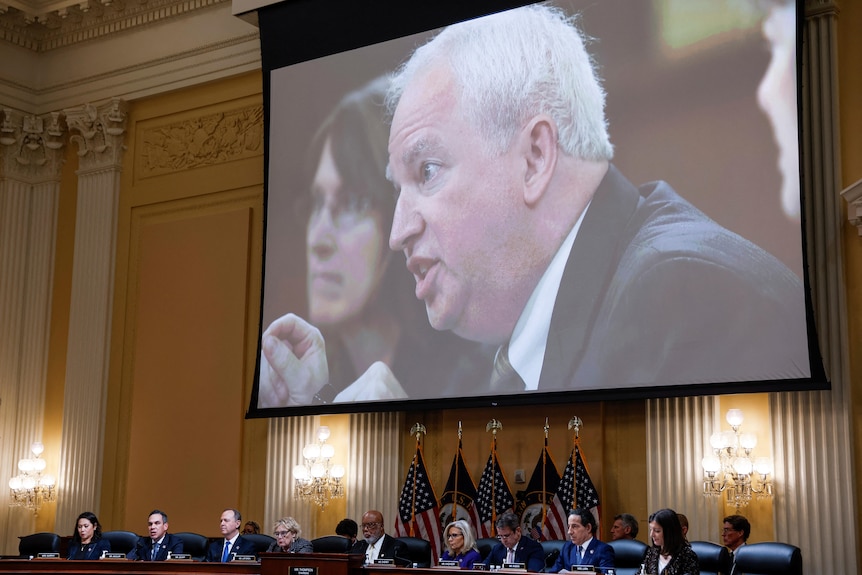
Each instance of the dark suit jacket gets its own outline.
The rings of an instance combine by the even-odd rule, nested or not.
[[[543,571],[545,566],[544,561],[545,554],[541,544],[528,537],[522,535],[515,551],[515,562],[525,564],[527,570],[531,572],[539,572]],[[501,565],[505,562],[507,554],[507,549],[502,543],[498,543],[493,548],[483,563],[487,565]]]
[[[235,555],[257,555],[254,544],[243,538],[241,534],[236,540],[230,550],[230,554],[229,561],[231,561]],[[224,539],[220,539],[210,544],[204,561],[209,562],[221,562],[221,558],[224,546]]]
[[[615,554],[613,548],[609,545],[598,540],[594,537],[590,542],[587,548],[584,556],[579,563],[576,560],[576,546],[570,541],[565,543],[554,565],[549,571],[556,573],[562,570],[569,570],[571,566],[576,564],[597,566],[602,567],[615,567]]]
[[[770,254],[711,220],[662,182],[653,182],[637,189],[611,165],[585,216],[566,265],[551,320],[539,389],[586,389],[602,386],[633,387],[663,384],[793,378],[803,375],[796,359],[808,357],[802,285],[798,277]]]
[[[693,551],[691,546],[686,543],[681,549],[680,552],[674,555],[662,573],[662,575],[686,575],[699,572],[699,564],[697,555]],[[644,561],[644,565],[647,573],[658,573],[658,566],[660,551],[659,547],[651,546],[647,551]]]
[[[92,560],[99,559],[104,551],[111,552],[111,547],[110,542],[105,539],[100,539],[84,546],[83,551],[80,543],[69,542],[68,559],[73,560]]]
[[[410,565],[410,561],[407,550],[406,545],[402,542],[384,533],[379,553],[377,559],[395,559],[395,563],[401,566]],[[368,543],[363,539],[358,539],[348,552],[351,554],[360,554],[365,555],[368,548]]]
[[[163,561],[167,559],[168,551],[174,554],[179,553],[183,553],[183,543],[181,539],[169,533],[166,533],[160,545],[159,551],[155,558],[151,559],[152,554],[153,542],[149,537],[140,537],[134,549],[127,554],[127,558],[131,560],[141,560],[148,561],[152,560],[159,561]]]

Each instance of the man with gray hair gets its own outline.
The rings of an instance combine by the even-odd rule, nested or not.
[[[639,531],[639,526],[636,518],[632,515],[628,513],[623,513],[615,516],[610,532],[612,540],[627,539],[637,539],[637,535]]]
[[[604,110],[605,96],[580,32],[561,10],[543,5],[533,5],[450,26],[412,55],[394,76],[387,99],[392,114],[388,174],[398,193],[389,248],[403,252],[432,327],[498,347],[491,386],[471,391],[476,394],[731,381],[778,379],[795,374],[794,358],[807,357],[806,341],[786,334],[805,333],[802,284],[793,273],[765,251],[715,223],[661,181],[636,188],[610,163],[613,156]]]

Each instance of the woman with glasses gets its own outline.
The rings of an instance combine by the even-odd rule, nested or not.
[[[472,532],[472,528],[466,520],[461,519],[449,523],[444,530],[445,536],[446,549],[441,557],[441,561],[457,560],[461,569],[472,570],[473,564],[481,560],[481,556],[478,550],[475,539]]]
[[[286,517],[278,520],[274,525],[273,536],[277,539],[267,550],[267,552],[302,553],[313,553],[313,547],[310,541],[300,537],[301,530],[297,521],[291,517]]]

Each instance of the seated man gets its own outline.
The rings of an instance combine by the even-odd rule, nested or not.
[[[153,510],[148,517],[148,529],[149,537],[140,537],[134,549],[127,554],[127,558],[131,560],[156,561],[165,561],[168,557],[168,553],[174,554],[183,553],[183,542],[176,536],[167,533],[169,527],[167,514],[159,510]]]
[[[224,510],[220,518],[220,530],[224,539],[220,541],[213,542],[209,547],[204,562],[228,562],[233,560],[236,555],[256,555],[254,544],[240,535],[239,530],[243,522],[239,510],[229,508]]]
[[[379,559],[393,559],[397,565],[402,566],[410,565],[406,546],[400,541],[385,534],[383,514],[375,510],[368,510],[362,517],[361,527],[364,539],[357,540],[348,553],[365,555],[365,564],[372,564]]]
[[[544,568],[544,551],[541,544],[522,534],[518,516],[510,512],[506,512],[499,516],[495,523],[497,538],[500,542],[494,546],[483,564],[490,566],[500,566],[506,563],[523,563],[527,570],[533,572],[541,572]]]
[[[639,526],[637,520],[633,515],[626,513],[615,515],[614,522],[611,528],[611,540],[628,539],[637,539],[637,535],[639,531]]]
[[[336,535],[344,537],[348,539],[351,546],[356,543],[358,532],[358,526],[356,522],[348,517],[340,521],[336,527],[335,531]]]
[[[615,555],[613,548],[595,538],[598,526],[595,517],[589,509],[577,508],[570,512],[568,518],[568,533],[570,540],[563,547],[553,567],[548,572],[569,573],[572,566],[579,565],[590,565],[600,567],[614,567]]]

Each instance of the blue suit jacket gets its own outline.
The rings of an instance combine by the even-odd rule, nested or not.
[[[539,572],[543,571],[545,566],[544,561],[545,554],[541,544],[525,536],[522,536],[515,551],[515,563],[524,563],[528,571],[535,572]],[[507,553],[507,549],[502,543],[498,543],[493,548],[483,563],[487,565],[502,565],[505,561]]]
[[[257,555],[254,544],[240,535],[236,540],[230,551],[230,556],[228,560],[232,562],[234,555]],[[224,546],[224,539],[220,539],[210,544],[204,561],[209,562],[221,562],[221,558]]]
[[[159,551],[155,558],[151,558],[152,556],[153,541],[148,537],[140,537],[134,549],[127,554],[127,558],[131,560],[139,560],[148,561],[152,560],[159,561],[166,561],[168,552],[175,553],[183,553],[183,543],[180,538],[169,533],[166,533],[160,545]]]
[[[104,551],[111,552],[111,547],[110,542],[106,539],[99,539],[84,546],[83,551],[80,543],[76,544],[70,541],[68,552],[68,559],[73,560],[92,560],[99,559]]]
[[[554,565],[549,571],[556,573],[562,570],[570,570],[571,566],[576,564],[597,566],[602,567],[615,567],[615,554],[613,548],[609,545],[593,538],[588,546],[585,554],[579,563],[576,560],[576,548],[575,544],[569,541],[564,545]]]

